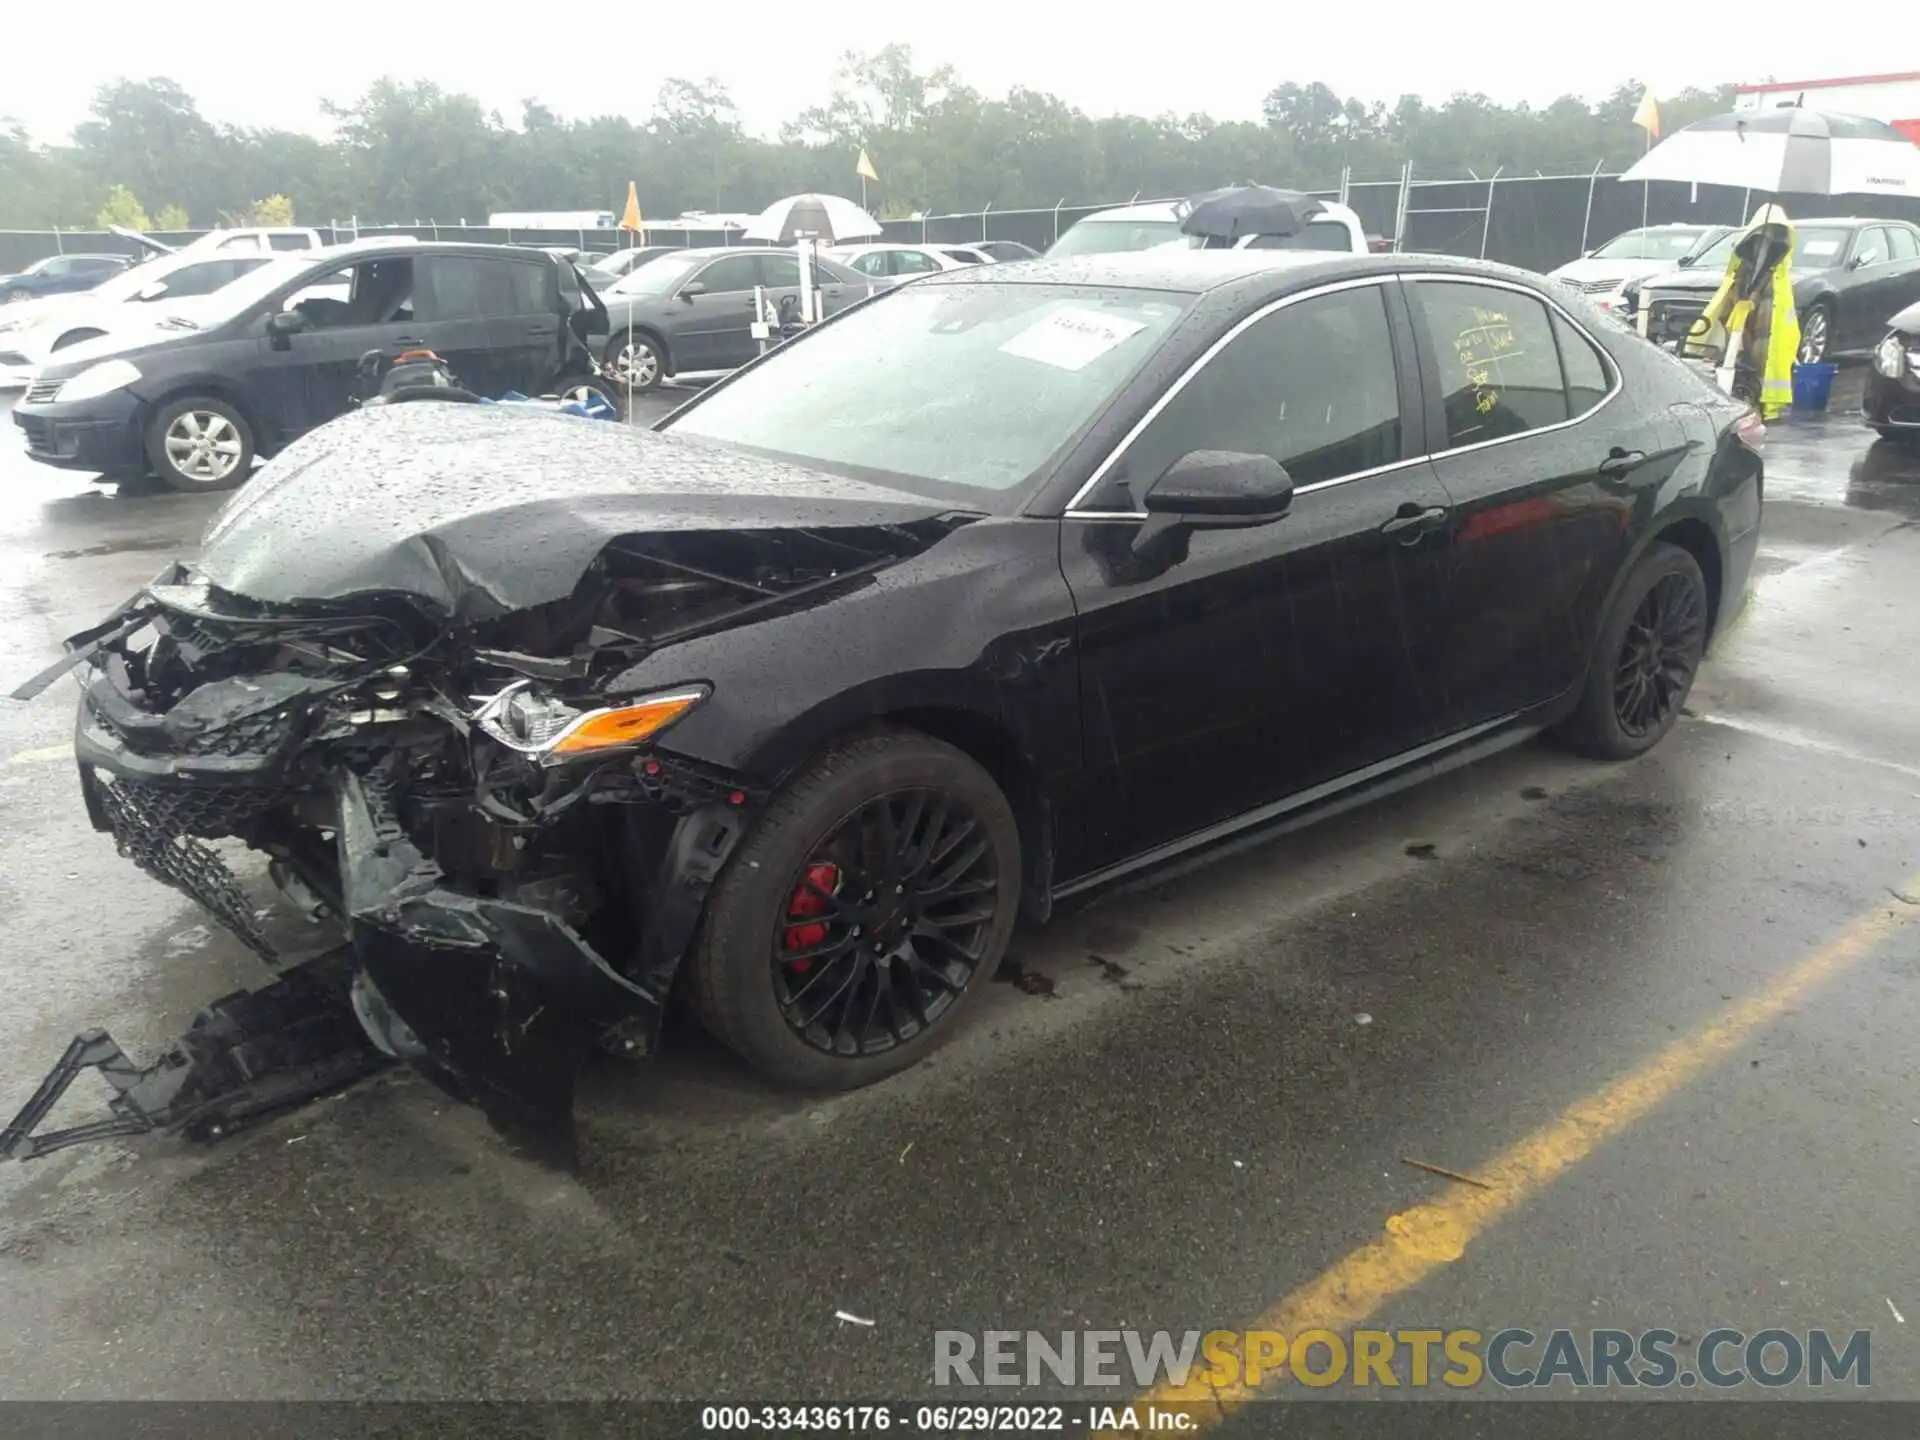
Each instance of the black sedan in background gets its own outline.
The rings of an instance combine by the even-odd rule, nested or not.
[[[1550,729],[1585,754],[1620,760],[1653,747],[1675,723],[1707,644],[1739,609],[1759,538],[1762,469],[1752,411],[1540,277],[1472,261],[1280,251],[1178,252],[965,268],[902,287],[802,335],[644,432],[489,407],[406,404],[359,411],[290,448],[215,520],[201,552],[77,643],[86,689],[76,740],[92,817],[134,861],[198,898],[256,948],[271,948],[200,840],[232,836],[264,849],[339,926],[357,1025],[516,1132],[566,1133],[576,1065],[590,1045],[647,1054],[674,996],[751,1065],[789,1085],[839,1090],[907,1068],[947,1036],[1000,962],[1017,918],[1163,862],[1296,825]]]
[[[776,306],[798,306],[801,271],[795,251],[765,247],[715,247],[678,250],[652,259],[608,287],[596,287],[607,308],[611,332],[602,359],[608,378],[635,391],[650,391],[672,376],[730,371],[750,363],[762,350],[751,329],[755,318],[755,286],[761,287]],[[826,315],[834,315],[883,286],[825,256],[815,256],[814,287]]]
[[[1800,360],[1811,361],[1864,354],[1884,336],[1887,316],[1920,300],[1920,228],[1906,221],[1853,218],[1793,220],[1796,237],[1791,280],[1802,333]],[[1635,322],[1647,338],[1668,349],[1678,343],[1706,307],[1723,276],[1739,232],[1732,232],[1698,255],[1688,267],[1641,282]]]
[[[86,290],[127,269],[133,262],[130,256],[107,254],[73,254],[48,257],[34,262],[16,274],[0,275],[0,304]]]
[[[611,403],[618,393],[595,375],[593,356],[606,335],[605,310],[570,260],[547,251],[503,246],[376,240],[269,260],[216,292],[217,307],[167,319],[138,339],[104,337],[65,348],[38,371],[13,413],[35,461],[124,481],[152,474],[178,490],[222,490],[245,481],[255,456],[268,456],[351,407],[361,359],[370,352],[430,349],[446,360],[465,388],[481,396],[599,393]]]
[[[1891,317],[1886,332],[1872,354],[1861,410],[1866,421],[1884,438],[1920,443],[1920,302]]]

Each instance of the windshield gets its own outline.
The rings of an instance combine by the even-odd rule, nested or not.
[[[669,255],[660,257],[632,271],[607,288],[607,293],[615,295],[644,295],[659,296],[671,293],[697,269],[713,257],[701,255]]]
[[[984,283],[906,286],[837,320],[696,402],[671,422],[670,430],[922,493],[986,501],[983,492],[1009,492],[1027,483],[1098,414],[1155,349],[1189,304],[1189,297],[1164,292]]]
[[[201,323],[211,325],[235,317],[264,300],[278,288],[305,275],[315,275],[341,269],[354,261],[344,258],[334,265],[319,265],[309,256],[267,260],[213,292],[195,307],[194,318]],[[337,283],[344,286],[347,282],[345,276],[339,276]]]
[[[1824,268],[1836,265],[1846,250],[1852,231],[1836,227],[1811,227],[1796,230],[1796,242],[1793,260],[1795,268]],[[1702,270],[1723,269],[1732,254],[1741,232],[1729,232],[1697,256],[1693,267]]]
[[[1610,259],[1655,260],[1676,262],[1688,255],[1706,231],[1700,228],[1630,230],[1608,241],[1593,252],[1593,258]]]
[[[1106,220],[1087,218],[1070,227],[1048,250],[1048,256],[1070,256],[1139,251],[1183,238],[1179,220]]]

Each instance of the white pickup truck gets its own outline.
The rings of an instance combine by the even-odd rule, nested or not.
[[[1199,247],[1200,239],[1182,234],[1179,216],[1173,201],[1125,206],[1088,215],[1065,231],[1046,252],[1048,258],[1144,250],[1173,246]],[[1292,236],[1248,235],[1236,242],[1235,248],[1283,248],[1368,254],[1370,246],[1359,218],[1349,207],[1333,202],[1323,202],[1323,210]]]

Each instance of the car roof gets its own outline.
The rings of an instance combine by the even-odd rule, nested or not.
[[[1057,284],[1092,288],[1143,289],[1194,294],[1233,291],[1239,300],[1261,301],[1329,280],[1411,272],[1442,272],[1521,283],[1536,291],[1549,294],[1543,277],[1509,266],[1451,256],[1396,253],[1383,255],[1303,250],[1153,250],[1013,261],[941,272],[915,280],[914,287],[959,284]]]
[[[1176,208],[1179,202],[1170,201],[1134,204],[1100,211],[1084,217],[1077,223],[1098,222],[1171,221],[1179,218]],[[1315,196],[1329,217],[1338,219],[1357,218],[1356,212],[1336,201]]]

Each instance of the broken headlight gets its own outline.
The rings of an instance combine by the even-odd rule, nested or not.
[[[646,742],[659,734],[709,695],[707,686],[694,686],[637,698],[617,706],[581,709],[529,681],[517,681],[481,703],[472,718],[474,723],[492,739],[545,765],[555,765],[586,756]]]

